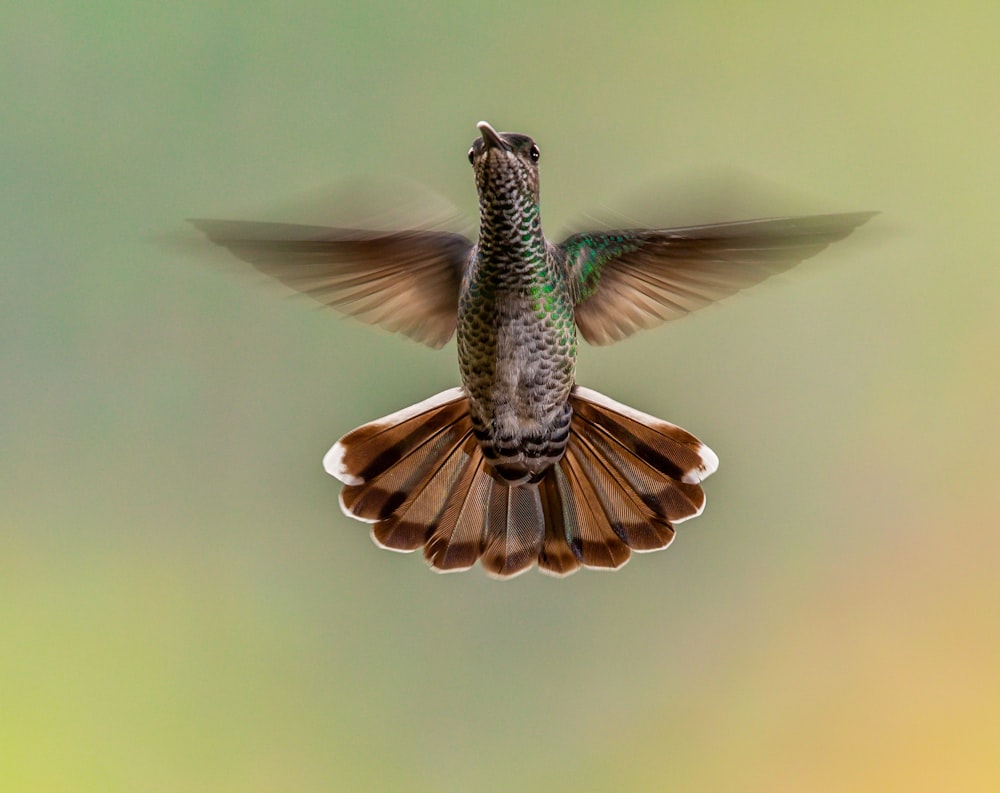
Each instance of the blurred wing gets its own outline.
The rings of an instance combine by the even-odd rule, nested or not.
[[[297,291],[362,320],[437,348],[443,346],[454,332],[457,321],[458,295],[462,274],[473,244],[465,236],[446,232],[424,231],[380,232],[285,224],[195,219],[190,221],[214,243],[227,248],[232,254]]]
[[[632,230],[580,233],[569,237],[558,246],[566,256],[571,286],[576,290],[575,319],[583,337],[592,344],[610,344],[643,329],[677,318],[788,269],[850,233],[877,213],[865,212],[757,220],[662,230]]]

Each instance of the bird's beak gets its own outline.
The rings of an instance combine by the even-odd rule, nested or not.
[[[486,121],[480,121],[477,125],[487,149],[492,148],[505,149],[507,148],[499,133]]]

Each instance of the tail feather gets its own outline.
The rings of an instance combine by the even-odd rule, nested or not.
[[[463,442],[441,461],[429,457],[430,473],[422,488],[412,491],[401,505],[390,517],[375,523],[372,527],[372,535],[375,542],[386,548],[402,551],[413,551],[423,546],[443,515],[450,495],[454,491],[461,476],[470,461],[465,449],[471,438],[471,429],[463,438]]]
[[[461,442],[441,462],[427,454],[429,469],[427,480],[419,490],[414,490],[391,516],[372,525],[372,536],[376,542],[385,547],[403,551],[413,551],[423,546],[430,538],[431,534],[444,518],[454,493],[465,493],[460,488],[469,486],[465,483],[475,450],[475,443],[470,429],[463,436]]]
[[[650,507],[634,487],[628,487],[632,482],[622,483],[623,474],[611,467],[609,461],[598,454],[585,438],[574,437],[571,441],[571,450],[574,456],[579,456],[587,476],[615,534],[630,548],[637,551],[650,551],[665,548],[673,539],[674,531],[666,516],[659,514]]]
[[[617,568],[627,561],[632,551],[651,551],[666,547],[673,540],[675,524],[701,513],[706,499],[699,483],[718,467],[716,455],[686,430],[620,404],[586,388],[575,387],[570,398],[573,414],[566,453],[537,483],[511,484],[493,471],[474,435],[463,389],[450,389],[419,404],[356,429],[337,442],[324,459],[326,470],[346,484],[340,501],[346,514],[372,523],[372,537],[381,547],[410,552],[422,547],[429,564],[438,571],[465,570],[479,559],[488,574],[506,578],[525,571],[537,562],[541,570],[560,577],[584,567]]]
[[[545,534],[545,516],[538,485],[530,484],[511,486],[498,477],[494,476],[486,518],[482,552],[482,565],[487,572],[498,577],[510,577],[526,571],[538,560]]]
[[[460,473],[447,493],[443,507],[437,521],[430,524],[424,554],[430,565],[440,572],[465,570],[474,565],[480,554],[483,525],[486,515],[487,495],[491,480],[484,468],[485,462],[476,440],[470,436],[462,447],[462,459]],[[434,480],[430,486],[438,486],[438,481]]]
[[[674,523],[699,515],[705,504],[704,493],[699,484],[689,484],[654,467],[636,453],[634,449],[625,446],[601,426],[590,426],[588,432],[581,434],[590,453],[599,461],[606,472],[627,487],[651,513]]]
[[[626,563],[630,555],[629,549],[617,534],[611,523],[611,518],[605,511],[575,449],[568,451],[559,468],[566,474],[566,479],[572,492],[563,497],[570,507],[564,514],[565,527],[571,548],[585,567],[606,568],[618,568]],[[556,478],[561,489],[564,485]],[[571,445],[575,445],[571,433]]]
[[[341,495],[341,503],[344,510],[358,519],[372,522],[385,520],[401,509],[409,496],[421,492],[437,474],[442,460],[446,460],[470,438],[471,423],[461,420],[434,433],[391,467],[375,475],[360,485],[345,486]]]
[[[570,546],[568,537],[565,529],[563,491],[559,488],[557,477],[561,477],[565,482],[565,475],[561,472],[561,467],[557,466],[538,484],[545,521],[545,531],[541,550],[538,559],[539,568],[542,572],[558,577],[563,577],[572,573],[579,569],[581,562]],[[567,486],[568,497],[572,499],[572,493]]]
[[[603,429],[634,455],[661,473],[685,483],[697,484],[717,469],[718,457],[693,435],[679,427],[615,401],[599,393],[581,386],[575,386],[570,398],[574,409],[574,418]]]
[[[364,425],[350,432],[334,445],[324,458],[324,469],[348,485],[361,485],[390,468],[441,429],[450,425],[469,413],[464,389],[452,388],[414,405]]]

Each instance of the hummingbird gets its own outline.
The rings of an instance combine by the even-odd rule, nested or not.
[[[359,319],[439,349],[456,334],[461,385],[354,429],[338,440],[323,458],[324,469],[343,483],[339,504],[347,515],[370,524],[372,539],[381,547],[405,553],[421,549],[432,569],[441,572],[466,570],[478,562],[492,577],[509,578],[536,566],[545,573],[563,577],[582,567],[618,569],[636,552],[656,551],[671,544],[678,524],[702,513],[706,498],[701,483],[719,467],[717,454],[688,431],[576,383],[578,339],[602,346],[686,314],[786,270],[846,236],[876,213],[864,212],[774,218],[666,229],[629,228],[574,233],[555,244],[544,235],[540,217],[539,147],[530,136],[496,130],[484,120],[468,153],[478,193],[479,239],[440,230],[383,231],[220,220],[191,220],[212,242],[284,284]]]

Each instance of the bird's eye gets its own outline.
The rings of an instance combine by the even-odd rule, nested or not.
[[[532,145],[529,153],[530,157],[533,162],[537,162],[540,157],[540,151],[537,145]]]
[[[468,159],[471,165],[474,161],[474,149],[470,147],[469,151],[468,152]]]

